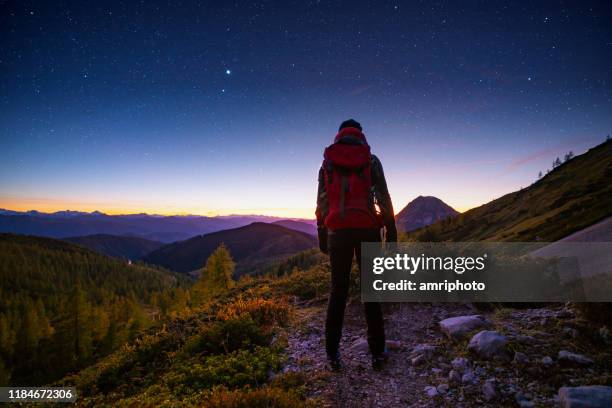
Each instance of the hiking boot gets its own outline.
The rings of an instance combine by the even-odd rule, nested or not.
[[[337,353],[334,355],[328,355],[328,362],[329,366],[332,371],[337,372],[341,371],[343,368],[343,366],[341,358],[339,352],[335,352]]]
[[[389,358],[389,354],[386,349],[381,353],[372,356],[372,366],[373,370],[378,371],[382,370],[385,366]]]

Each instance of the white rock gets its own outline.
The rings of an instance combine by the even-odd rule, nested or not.
[[[491,401],[497,398],[496,382],[495,379],[487,379],[483,385],[482,390],[484,399],[487,401]]]
[[[509,354],[507,348],[508,338],[502,334],[496,331],[489,331],[485,330],[480,332],[473,336],[468,345],[468,350],[475,353],[479,356],[486,359],[490,359],[505,360],[509,359]]]
[[[437,385],[437,391],[444,394],[448,392],[449,390],[449,385],[445,383],[444,383]]]
[[[362,337],[361,337],[351,343],[350,350],[357,352],[366,352],[369,350],[369,346],[366,338]]]
[[[470,370],[463,374],[461,381],[463,384],[474,383],[476,379],[473,372]]]
[[[470,367],[470,362],[467,358],[461,357],[457,357],[451,362],[453,369],[454,369],[461,374],[467,371]]]
[[[424,389],[424,390],[428,396],[432,398],[438,395],[438,391],[436,387],[432,386],[426,386]]]
[[[612,407],[612,386],[594,385],[592,386],[568,387],[561,387],[558,392],[559,403],[562,408],[605,408]]]
[[[517,364],[525,364],[529,362],[529,358],[528,357],[525,353],[519,352],[515,352],[514,357],[514,362]]]
[[[591,365],[595,362],[593,360],[581,354],[573,353],[565,350],[561,350],[558,354],[558,361],[561,362],[579,365]]]
[[[414,357],[418,355],[423,355],[427,357],[428,358],[432,356],[435,352],[437,349],[437,347],[433,345],[427,344],[419,344],[413,348],[410,354],[411,357]]]
[[[439,322],[440,329],[448,338],[454,341],[460,340],[473,331],[482,328],[488,327],[489,323],[480,315],[469,315],[467,316],[461,316],[445,319]]]
[[[449,373],[449,382],[453,384],[457,384],[461,383],[461,375],[458,371],[454,370],[451,370]]]
[[[542,364],[545,366],[549,367],[553,365],[554,363],[551,357],[550,356],[546,356],[542,358]]]

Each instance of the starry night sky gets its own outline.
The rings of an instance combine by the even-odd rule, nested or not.
[[[313,217],[316,177],[324,146],[331,141],[341,120],[353,117],[361,122],[375,154],[381,158],[397,210],[418,195],[435,195],[462,211],[534,182],[539,170],[546,171],[553,159],[572,149],[576,154],[603,141],[612,128],[612,15],[605,2],[525,2],[521,5],[497,1],[391,2],[281,1],[277,2],[173,1],[168,2],[0,1],[0,208],[54,210],[60,209],[199,214],[255,213]]]

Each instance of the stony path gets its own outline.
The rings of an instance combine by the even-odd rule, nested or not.
[[[483,316],[492,323],[491,330],[500,330],[508,339],[508,360],[502,362],[479,358],[468,352],[467,343],[471,335],[464,340],[452,342],[441,333],[439,322],[450,317],[479,313],[470,306],[454,304],[385,304],[386,333],[391,357],[386,369],[379,372],[372,371],[365,335],[365,324],[361,303],[355,301],[347,306],[341,350],[345,367],[341,373],[330,372],[326,366],[323,335],[325,312],[325,303],[296,308],[296,329],[288,334],[288,361],[284,370],[302,372],[307,379],[308,397],[316,399],[317,405],[329,407],[404,407],[543,406],[558,406],[557,391],[559,387],[604,383],[612,378],[609,365],[604,361],[612,359],[612,348],[597,353],[597,363],[583,366],[569,366],[556,354],[563,349],[582,352],[588,351],[581,338],[583,330],[570,313],[562,307],[518,310],[506,309],[501,313],[488,313]],[[435,350],[423,358],[413,351],[423,344]],[[467,368],[456,367],[457,359],[466,361]],[[585,333],[585,337],[591,338],[592,333]]]
[[[308,309],[298,309],[298,318],[302,324],[299,330],[289,335],[289,361],[285,370],[298,370],[305,373],[311,385],[310,393],[311,397],[319,397],[327,406],[340,407],[382,407],[437,406],[423,391],[424,387],[428,385],[428,367],[416,369],[410,365],[410,351],[419,344],[436,342],[440,337],[437,322],[441,319],[470,312],[470,308],[454,306],[450,307],[415,304],[402,304],[386,307],[385,314],[387,339],[391,358],[385,370],[378,372],[372,371],[365,335],[365,322],[360,302],[348,304],[341,348],[345,369],[340,373],[331,373],[326,367],[323,336],[325,311],[325,304]]]

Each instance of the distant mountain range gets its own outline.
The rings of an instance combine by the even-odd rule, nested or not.
[[[25,234],[57,238],[61,238],[102,234],[128,236],[133,236],[166,243],[182,240],[198,235],[228,229],[235,228],[257,222],[291,221],[278,217],[254,215],[241,215],[209,217],[192,215],[178,216],[166,216],[143,214],[117,215],[108,215],[97,211],[90,213],[74,211],[63,211],[52,213],[44,213],[36,211],[20,212],[0,209],[0,232]],[[306,227],[301,223],[314,225],[314,220],[297,220],[300,230]]]
[[[279,225],[293,230],[304,232],[311,235],[317,235],[317,228],[315,222],[308,222],[292,220],[279,220],[281,221],[276,221],[271,224]]]
[[[162,266],[178,272],[190,272],[202,269],[209,255],[222,243],[226,245],[237,264],[236,269],[237,275],[247,272],[256,271],[258,267],[269,264],[301,251],[315,247],[317,243],[316,238],[309,234],[270,223],[255,222],[249,225],[233,229],[225,230],[194,237],[187,240],[166,245],[154,251],[143,258],[145,262]]]
[[[457,216],[458,212],[438,198],[430,196],[419,196],[404,207],[396,216],[396,222],[398,230],[407,232],[412,231],[437,222],[445,219]]]
[[[85,236],[64,238],[64,240],[90,249],[102,254],[116,258],[120,258],[132,260],[136,260],[161,247],[165,244],[158,241],[154,241],[138,237],[109,235],[107,234],[97,234]]]

